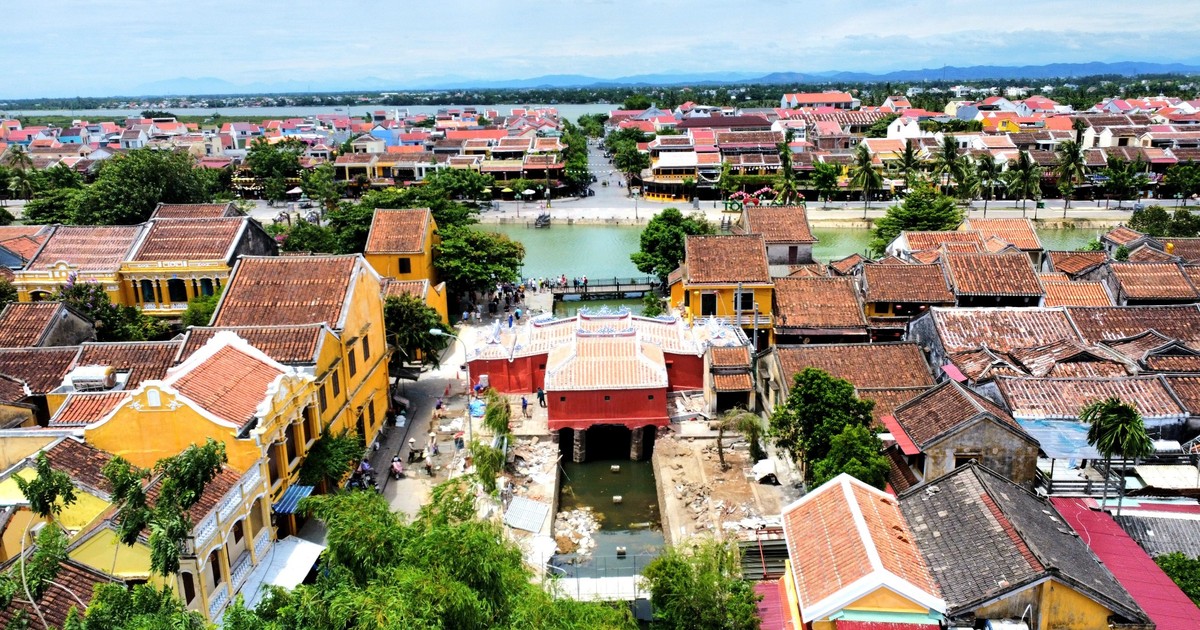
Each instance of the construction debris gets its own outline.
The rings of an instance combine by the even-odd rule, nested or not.
[[[582,507],[577,509],[559,513],[556,518],[554,526],[555,538],[560,554],[576,554],[576,562],[586,559],[595,548],[595,534],[600,528],[600,523],[594,511],[589,507]]]

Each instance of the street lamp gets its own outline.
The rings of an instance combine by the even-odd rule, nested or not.
[[[466,371],[466,391],[470,392],[471,386],[469,364],[466,355],[466,346],[459,337],[440,328],[432,328],[427,332],[434,337],[449,337],[455,339],[464,346],[464,361],[463,365]],[[470,405],[471,399],[468,395],[466,407],[466,433],[467,443],[470,443],[472,436],[472,422]]]

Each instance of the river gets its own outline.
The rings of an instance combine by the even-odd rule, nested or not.
[[[556,108],[561,116],[573,121],[583,114],[604,113],[619,108],[619,104],[593,104],[531,105],[527,104],[457,105],[423,105],[401,106],[371,104],[348,106],[195,108],[167,108],[172,113],[179,116],[209,116],[216,112],[226,117],[260,117],[264,119],[275,119],[289,117],[307,117],[322,114],[340,113],[360,117],[377,110],[406,110],[414,114],[433,114],[442,109],[454,107],[473,107],[477,110],[495,109],[502,115],[508,115],[513,108],[534,108],[551,107]],[[154,109],[149,106],[130,109],[30,110],[0,110],[0,118],[11,116],[68,116],[88,119],[136,116],[144,109]]]
[[[639,248],[640,227],[608,225],[555,225],[549,229],[532,229],[520,224],[487,224],[481,228],[504,234],[524,244],[526,249],[525,265],[521,274],[527,277],[555,277],[563,273],[569,278],[585,275],[596,279],[643,276],[628,257]],[[871,238],[870,230],[858,228],[828,228],[814,227],[812,231],[819,240],[814,247],[814,258],[822,262],[839,259],[854,253],[864,253]],[[1048,250],[1076,250],[1100,234],[1100,230],[1080,229],[1037,230],[1043,247]]]

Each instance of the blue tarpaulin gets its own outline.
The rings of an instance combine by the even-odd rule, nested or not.
[[[469,408],[471,417],[483,417],[486,407],[486,403],[481,399],[474,399],[469,404]]]
[[[1080,422],[1065,420],[1017,420],[1022,428],[1039,442],[1041,451],[1053,459],[1081,459],[1098,460],[1103,458],[1087,441],[1088,425]]]
[[[272,506],[273,512],[281,514],[289,514],[294,513],[299,502],[312,494],[315,486],[293,485],[286,490],[279,501],[275,502]]]

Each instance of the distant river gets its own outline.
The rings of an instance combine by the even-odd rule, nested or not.
[[[609,225],[555,225],[549,229],[534,229],[516,224],[486,224],[481,228],[505,234],[524,244],[526,249],[525,265],[522,274],[527,277],[553,277],[565,273],[569,278],[586,275],[590,278],[633,277],[642,275],[629,259],[629,255],[638,250],[641,228],[637,226]],[[826,228],[814,227],[813,232],[819,241],[814,248],[814,257],[823,263],[842,258],[853,253],[865,253],[871,237],[870,230],[859,228]],[[1080,248],[1099,234],[1099,230],[1074,229],[1070,230],[1038,230],[1039,237],[1045,249],[1068,250]]]
[[[529,108],[552,107],[557,109],[561,116],[573,121],[583,114],[604,113],[619,108],[620,104],[569,104],[551,105],[521,104],[405,106],[369,104],[349,106],[287,107],[178,108],[165,108],[172,113],[181,116],[209,116],[216,112],[223,116],[258,117],[265,119],[314,116],[318,114],[342,113],[359,117],[377,110],[406,110],[414,114],[434,114],[440,109],[455,107],[473,107],[480,111],[494,109],[507,116],[513,108]],[[86,118],[136,116],[143,109],[155,109],[149,106],[144,108],[128,109],[33,110],[0,110],[0,116],[66,116]]]

